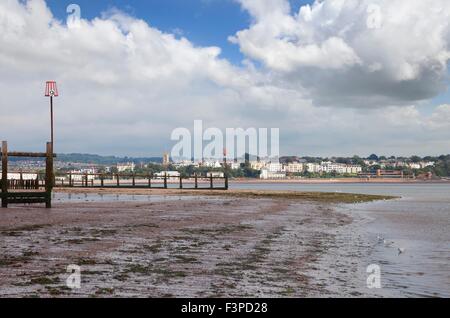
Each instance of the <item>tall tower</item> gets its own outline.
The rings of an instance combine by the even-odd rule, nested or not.
[[[170,160],[169,155],[166,151],[163,155],[163,164],[164,166],[168,166],[170,164]]]

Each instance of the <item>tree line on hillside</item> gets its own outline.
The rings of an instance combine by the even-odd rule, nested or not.
[[[127,162],[132,162],[136,164],[141,163],[146,163],[150,162],[161,163],[163,158],[157,157],[127,157],[105,156],[90,154],[71,153],[73,154],[57,154],[57,160],[61,162],[70,163],[68,162],[79,163],[85,163],[103,165],[109,165]]]
[[[333,157],[329,158],[319,157],[308,157],[286,156],[280,158],[280,162],[286,164],[293,162],[315,163],[319,164],[324,161],[333,161],[337,163],[360,165],[364,171],[371,171],[382,168],[376,164],[369,166],[364,161],[384,162],[384,168],[391,170],[402,170],[406,173],[413,173],[418,174],[430,172],[439,177],[450,177],[450,155],[432,156],[427,156],[423,157],[417,156],[406,157],[384,156],[380,156],[373,154],[365,158],[357,156],[349,157]],[[101,165],[111,165],[114,173],[116,163],[131,162],[138,164],[135,169],[135,173],[156,173],[165,170],[177,170],[183,175],[204,174],[211,171],[219,171],[227,173],[228,176],[237,178],[242,177],[254,178],[259,176],[259,170],[252,169],[249,162],[243,163],[239,169],[221,168],[193,167],[195,166],[180,167],[176,167],[172,165],[165,167],[161,166],[162,158],[157,157],[141,158],[106,156],[87,154],[58,154],[57,160],[61,162],[68,162],[87,163]],[[414,170],[407,167],[401,167],[389,166],[389,162],[394,162],[399,161],[411,163],[428,162],[434,162],[436,165]],[[306,177],[316,177],[316,175],[307,172],[299,174]],[[146,163],[141,165],[138,163]]]
[[[302,158],[293,156],[280,158],[280,162],[285,163],[299,161],[303,161],[307,163],[315,163],[319,164],[324,161],[333,161],[337,163],[358,165],[362,166],[363,170],[366,171],[381,169],[381,165],[376,165],[368,166],[365,161],[383,162],[398,161],[410,163],[429,162],[435,162],[434,166],[426,167],[422,169],[411,169],[407,167],[403,167],[389,166],[389,164],[385,164],[385,169],[394,170],[402,170],[406,173],[413,173],[418,174],[431,172],[433,174],[440,177],[450,177],[450,155],[432,156],[426,156],[422,157],[415,155],[410,157],[380,156],[373,154],[365,158],[363,158],[356,155],[352,157],[334,157],[330,158],[316,157],[302,157]]]

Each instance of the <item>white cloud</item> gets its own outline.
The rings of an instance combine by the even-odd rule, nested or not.
[[[428,127],[433,130],[445,130],[449,128],[450,122],[450,106],[449,104],[445,104],[437,107],[435,111],[432,114],[427,120],[426,123],[427,127]]]
[[[205,126],[226,127],[270,127],[281,128],[281,153],[321,155],[392,151],[396,154],[408,153],[419,147],[423,153],[445,152],[450,147],[449,106],[439,106],[431,115],[423,116],[416,106],[416,101],[433,95],[444,77],[448,51],[448,22],[443,21],[447,11],[437,12],[436,18],[418,28],[418,37],[429,31],[421,48],[419,40],[405,41],[405,35],[409,20],[401,19],[395,14],[383,20],[383,28],[373,34],[362,28],[364,8],[356,1],[329,1],[302,8],[299,14],[292,15],[286,0],[264,1],[247,0],[242,3],[254,16],[254,24],[236,35],[235,40],[247,56],[244,66],[237,67],[220,57],[220,47],[197,47],[186,38],[163,32],[140,20],[114,9],[93,20],[82,20],[79,26],[67,27],[64,22],[55,19],[43,0],[32,0],[25,4],[16,0],[0,1],[0,139],[8,139],[13,149],[42,150],[48,137],[48,101],[43,97],[44,81],[50,79],[57,80],[61,95],[55,101],[57,151],[131,155],[159,155],[171,147],[170,132],[178,126],[191,128],[194,119],[204,119]],[[428,10],[426,6],[411,1],[411,20],[422,16],[419,9]],[[393,0],[386,10],[410,10]],[[251,60],[262,61],[267,68],[259,69]],[[401,26],[403,32],[390,27],[391,20]],[[365,108],[366,104],[377,105],[376,109]],[[333,107],[334,103],[355,108]],[[448,2],[436,1],[445,9]],[[434,11],[439,6],[429,5]]]
[[[153,135],[157,141],[164,134],[170,137],[170,130],[181,124],[187,125],[198,117],[207,120],[213,120],[221,107],[232,108],[238,113],[239,106],[231,105],[223,96],[227,90],[245,93],[246,88],[254,84],[246,71],[233,67],[228,61],[218,58],[221,49],[214,47],[196,47],[185,38],[178,39],[174,36],[150,27],[146,22],[133,18],[115,10],[91,21],[81,20],[79,27],[68,27],[62,22],[55,20],[43,0],[33,0],[24,5],[14,0],[0,2],[0,55],[2,106],[2,117],[16,117],[7,130],[2,127],[1,134],[14,140],[18,138],[13,132],[22,131],[24,135],[29,134],[36,126],[23,124],[40,121],[41,127],[37,135],[43,136],[46,130],[46,100],[42,97],[44,80],[55,79],[59,83],[61,95],[55,102],[58,137],[71,140],[86,141],[99,144],[106,141],[111,145],[110,135],[123,143],[131,139],[140,139],[137,151],[144,151],[146,143],[149,147],[154,140],[143,141]]]
[[[423,1],[419,0],[406,1],[402,0],[335,0],[317,1],[312,5],[303,5],[297,13],[292,14],[286,1],[276,1],[267,6],[268,1],[240,0],[241,4],[254,18],[254,22],[248,29],[240,31],[229,39],[240,46],[241,51],[249,57],[260,61],[271,71],[276,73],[282,81],[307,87],[316,103],[322,105],[359,107],[368,106],[400,105],[431,98],[444,89],[444,81],[447,75],[447,64],[450,58],[450,2],[446,0]]]

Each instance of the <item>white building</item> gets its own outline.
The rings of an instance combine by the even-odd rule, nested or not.
[[[239,169],[241,165],[240,163],[236,162],[232,162],[228,163],[227,161],[227,165],[230,169],[235,170]]]
[[[202,164],[203,167],[214,168],[220,168],[222,166],[220,162],[217,159],[216,161],[212,160],[204,160]]]
[[[155,175],[153,176],[164,178],[166,175],[168,180],[176,180],[180,177],[180,173],[177,171],[162,171],[158,173],[153,174]]]
[[[323,162],[322,161],[320,170],[323,172],[328,173],[336,172],[337,173],[344,173],[343,170],[343,165],[336,163],[334,163],[329,161],[327,162]]]
[[[420,163],[422,168],[431,167],[429,166],[434,166],[435,164],[435,162],[431,162],[432,161],[428,162],[422,162]]]
[[[265,162],[255,161],[251,161],[250,163],[250,167],[255,170],[260,170],[266,167],[266,163]]]
[[[7,179],[10,180],[36,180],[38,176],[37,174],[33,173],[16,173],[12,172],[14,173],[8,173],[7,175]]]
[[[362,167],[358,165],[347,165],[344,173],[351,174],[357,174],[362,172]]]
[[[350,165],[332,162],[323,162],[321,165],[321,171],[328,173],[348,174],[356,174],[360,172],[362,172],[362,167],[358,165]]]
[[[78,182],[85,181],[86,179],[86,174],[87,176],[87,180],[90,181],[94,180],[95,178],[96,169],[81,169],[77,170],[71,170],[68,175],[64,178],[63,179],[68,181],[70,177],[72,181]]]
[[[322,166],[316,163],[306,163],[306,168],[307,172],[314,173],[318,173],[322,171],[321,167]]]
[[[117,165],[117,169],[119,173],[121,172],[130,171],[134,171],[135,167],[135,165],[132,161],[131,163],[118,163]]]
[[[268,168],[264,168],[262,169],[261,170],[260,179],[265,179],[263,180],[272,179],[282,179],[286,178],[286,173],[284,172],[272,172],[267,169]]]
[[[304,171],[304,167],[303,163],[299,163],[295,162],[294,163],[290,163],[285,166],[285,171],[289,173],[300,173]]]
[[[180,161],[172,164],[174,165],[172,166],[178,167],[176,168],[183,167],[187,167],[191,166],[195,167],[199,167],[198,163],[195,163],[189,160],[182,160],[184,161]]]
[[[319,173],[323,172],[326,173],[349,174],[357,174],[361,172],[362,172],[362,167],[358,165],[350,165],[332,162],[328,161],[329,162],[322,162],[320,165],[315,163],[307,163],[306,166],[306,170],[311,173]]]
[[[284,168],[282,164],[280,163],[271,162],[271,163],[266,164],[265,169],[266,169],[270,172],[284,172]]]
[[[71,176],[67,176],[64,180],[69,180],[70,177],[72,179],[70,180],[77,182],[86,181],[86,175],[84,174],[72,174]],[[89,175],[88,173],[87,177],[87,181],[89,182],[95,179],[95,175]]]
[[[406,167],[408,166],[406,162],[400,161],[396,161],[393,165],[393,166],[398,168],[399,167]]]
[[[409,167],[412,169],[421,169],[422,167],[420,163],[409,163]]]

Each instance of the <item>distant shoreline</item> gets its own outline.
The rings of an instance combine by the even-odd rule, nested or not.
[[[334,178],[332,179],[284,179],[278,180],[244,179],[230,179],[230,184],[234,183],[237,184],[271,184],[275,183],[284,184],[351,184],[446,184],[450,183],[450,180],[433,180],[411,179],[372,179],[348,178]]]

